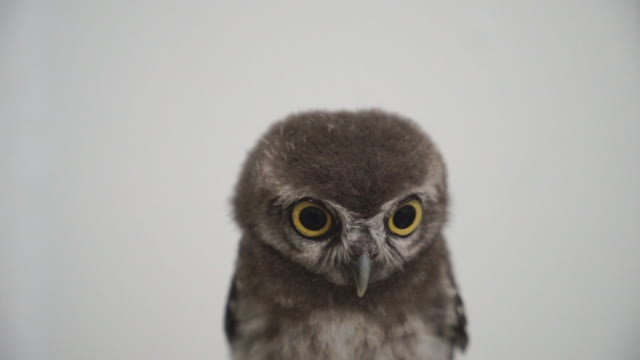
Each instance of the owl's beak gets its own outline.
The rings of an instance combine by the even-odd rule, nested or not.
[[[369,255],[365,253],[358,257],[358,259],[353,263],[352,270],[356,287],[358,297],[362,297],[366,290],[368,285],[371,268],[371,259]]]

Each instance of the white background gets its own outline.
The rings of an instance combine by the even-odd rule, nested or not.
[[[463,359],[640,359],[640,304],[640,4],[636,1],[531,1],[311,2],[245,2],[0,1],[0,171],[0,359],[221,359],[228,353],[222,329],[223,309],[239,234],[231,219],[229,201],[243,158],[271,122],[293,111],[312,108],[349,109],[375,106],[399,112],[418,120],[439,145],[449,164],[453,209],[447,232],[470,321],[471,346]]]

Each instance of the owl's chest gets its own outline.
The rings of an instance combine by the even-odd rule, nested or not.
[[[266,333],[263,339],[254,339],[252,344],[247,343],[245,349],[253,349],[244,357],[236,357],[236,359],[256,359],[263,358],[286,359],[329,359],[340,360],[365,359],[378,360],[387,359],[421,359],[442,360],[449,359],[451,348],[444,341],[437,337],[429,326],[417,316],[402,316],[396,321],[386,318],[376,317],[369,313],[360,313],[349,311],[323,310],[314,312],[296,320],[280,318],[281,323],[276,326],[279,330],[275,333]],[[263,323],[266,329],[273,327]]]

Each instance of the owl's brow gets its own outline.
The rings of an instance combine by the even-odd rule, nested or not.
[[[302,199],[310,197],[313,195],[303,189],[296,189],[292,187],[288,186],[283,186],[275,195],[275,199],[272,203],[276,206],[279,206],[285,208],[290,206]]]
[[[403,192],[380,206],[381,212],[387,212],[395,206],[401,201],[411,196],[417,196],[423,203],[428,202],[435,201],[437,197],[437,191],[433,185],[423,185]],[[284,186],[275,194],[275,198],[273,202],[274,205],[286,208],[305,198],[315,198],[311,192],[304,189],[297,189],[290,186]],[[357,213],[349,210],[333,202],[328,201],[336,210],[340,210],[351,215],[357,215]]]
[[[433,186],[429,185],[424,185],[409,190],[402,193],[390,200],[382,204],[380,207],[382,213],[386,213],[393,208],[400,202],[412,196],[418,197],[423,203],[436,201],[437,197],[437,190]]]

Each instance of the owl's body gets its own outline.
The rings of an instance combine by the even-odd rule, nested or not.
[[[230,293],[225,324],[234,359],[423,359],[442,360],[451,358],[455,347],[465,348],[467,341],[464,311],[453,276],[442,229],[446,219],[447,199],[445,166],[440,155],[427,137],[409,121],[380,111],[357,112],[317,112],[294,115],[273,126],[250,155],[240,179],[234,201],[236,218],[243,231],[235,274]]]

